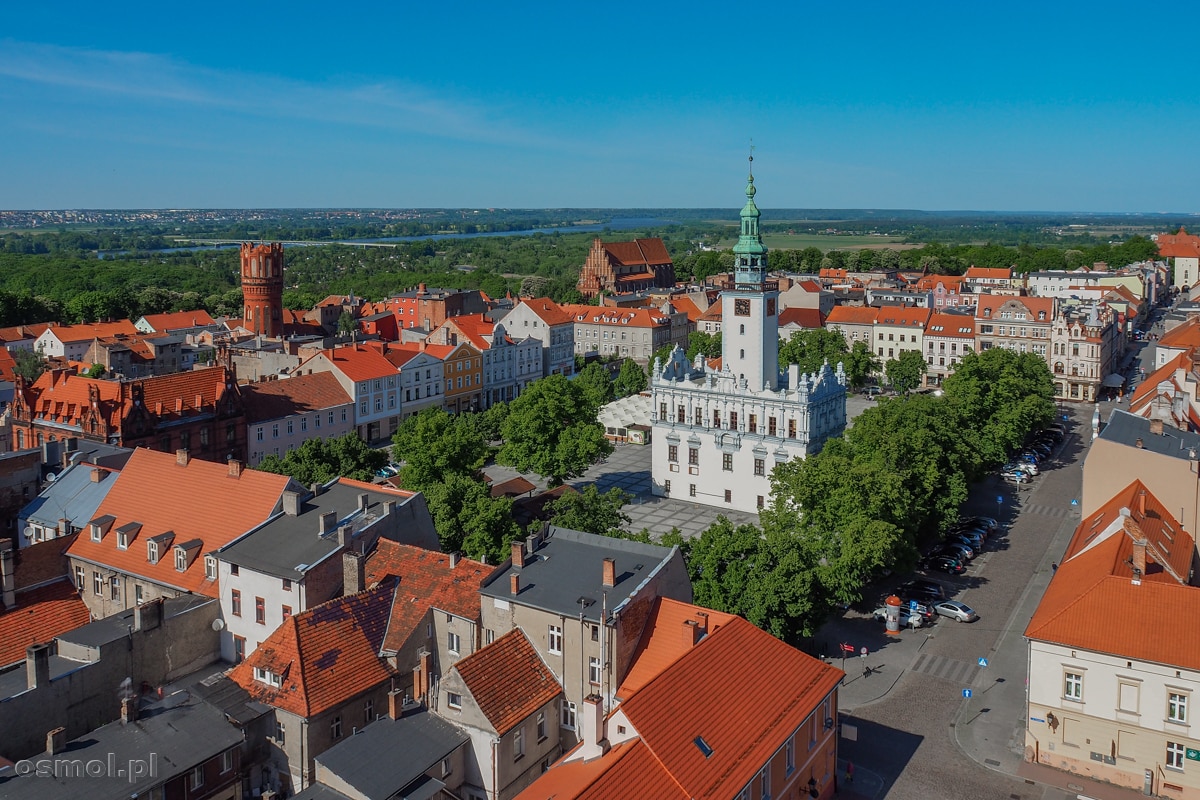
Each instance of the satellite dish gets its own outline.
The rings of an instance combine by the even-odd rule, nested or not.
[[[49,473],[46,477],[47,482],[53,482],[57,479],[57,475],[54,473]]]
[[[219,618],[213,620],[211,624],[212,629],[219,632],[224,629],[225,625],[224,621]]]
[[[27,540],[32,540],[36,533],[36,529],[31,525],[27,525],[24,529],[23,533]]]

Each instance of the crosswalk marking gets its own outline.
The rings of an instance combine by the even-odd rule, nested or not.
[[[1069,506],[1049,506],[1031,503],[1026,505],[1022,509],[1022,513],[1029,513],[1042,516],[1058,518],[1075,517],[1079,516],[1078,508]]]
[[[929,675],[966,686],[972,686],[980,670],[977,664],[935,655],[922,653],[912,667],[911,671]]]

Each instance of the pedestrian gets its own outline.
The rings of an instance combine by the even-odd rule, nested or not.
[[[853,783],[854,767],[852,762],[848,760],[846,766],[846,783]]]

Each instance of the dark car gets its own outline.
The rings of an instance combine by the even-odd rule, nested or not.
[[[915,579],[904,584],[896,590],[896,594],[902,598],[921,602],[930,601],[936,602],[948,598],[945,589],[941,584],[931,580],[923,579]]]
[[[964,544],[970,547],[978,553],[982,551],[984,541],[982,536],[971,532],[961,531],[947,534],[945,541],[952,543],[956,542]]]
[[[957,558],[947,555],[930,555],[923,560],[922,564],[925,569],[939,571],[954,575],[962,574],[966,569],[964,562]]]
[[[974,550],[965,544],[954,542],[943,542],[932,549],[929,553],[930,556],[937,555],[942,555],[951,557],[968,564],[974,557]]]
[[[993,531],[999,527],[998,521],[993,518],[985,516],[976,515],[974,516],[964,516],[960,517],[957,524],[976,524],[985,527],[989,532]]]

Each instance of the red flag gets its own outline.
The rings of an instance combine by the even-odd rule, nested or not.
[[[844,652],[853,653],[855,652],[855,648],[852,644],[842,643],[841,648]]]

